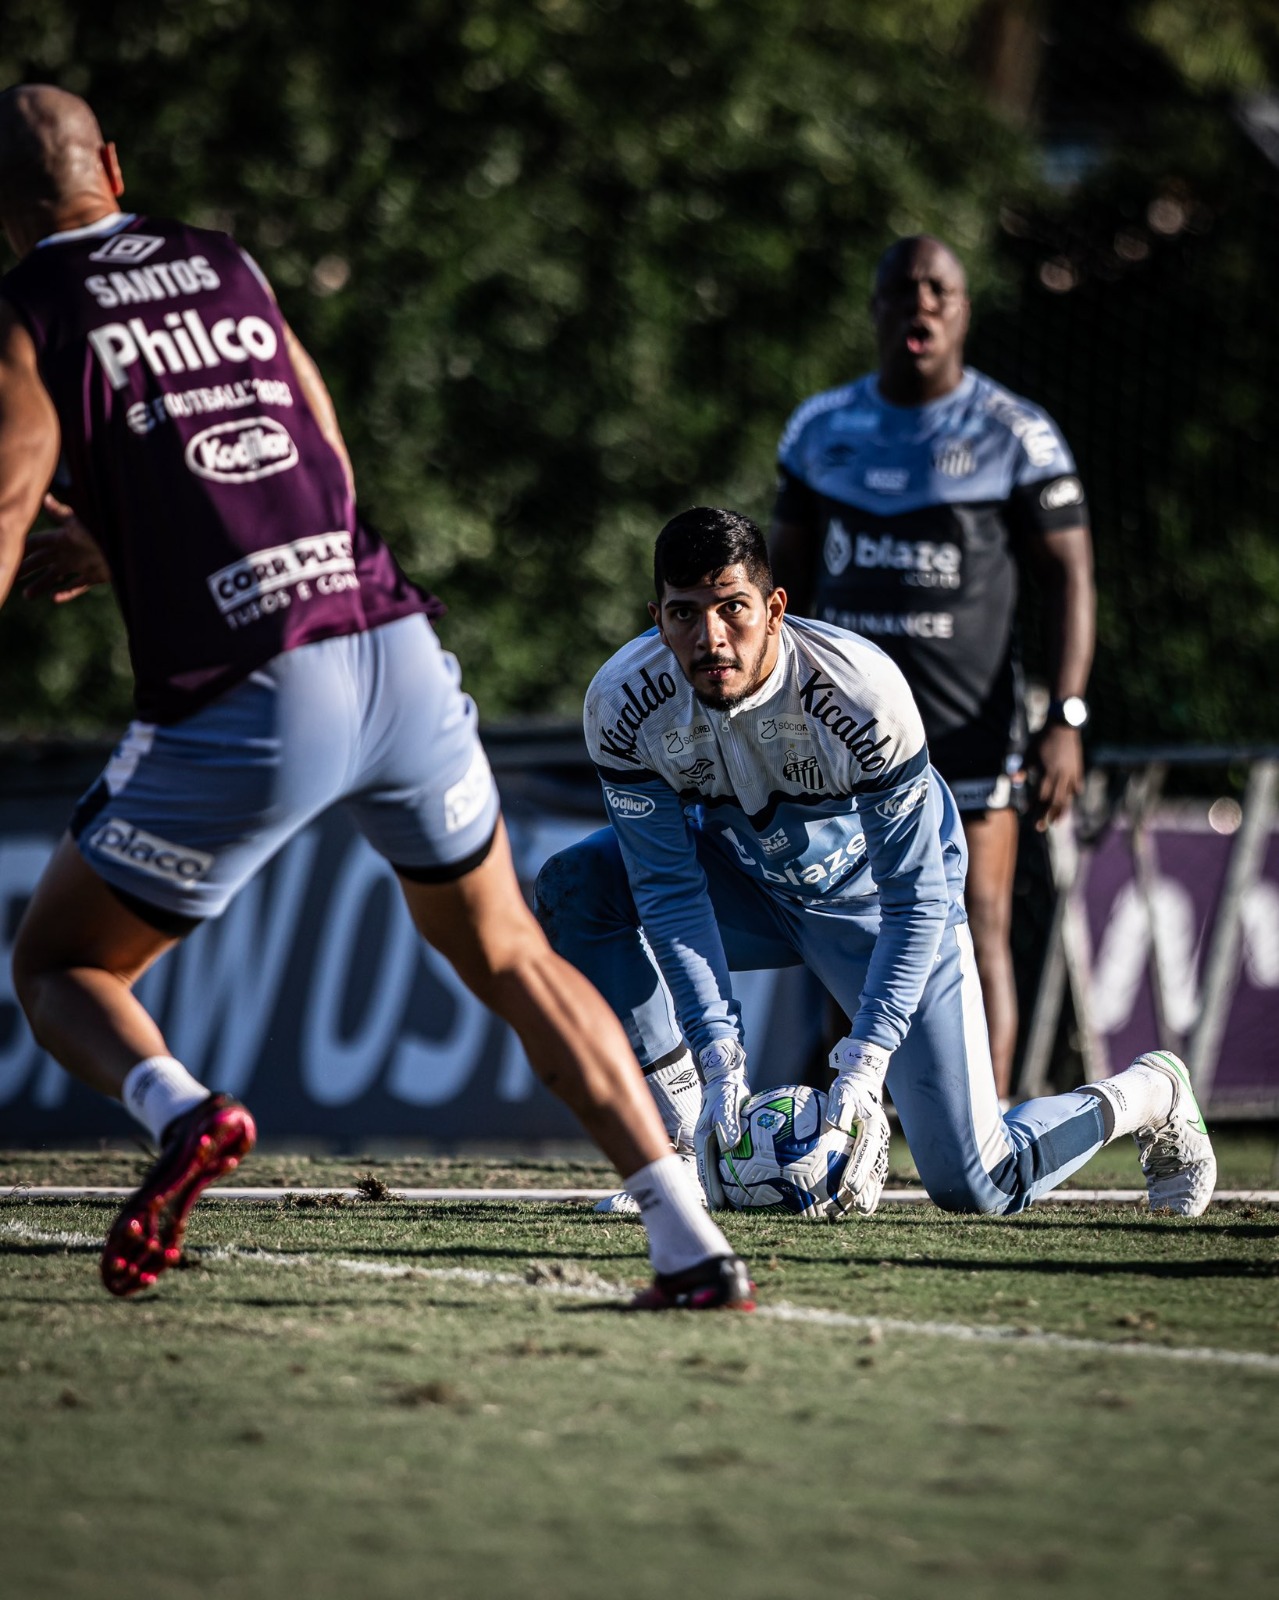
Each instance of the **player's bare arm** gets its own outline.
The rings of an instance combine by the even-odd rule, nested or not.
[[[299,385],[324,437],[341,462],[347,482],[353,497],[355,492],[353,469],[332,398],[317,365],[287,321],[282,318],[288,355],[297,377]],[[274,289],[253,259],[245,257],[272,301],[276,300]]]
[[[1077,525],[1032,536],[1027,543],[1043,593],[1047,633],[1047,663],[1053,706],[1083,697],[1092,661],[1095,636],[1095,600],[1091,536],[1087,526]],[[1040,831],[1058,819],[1081,791],[1083,782],[1083,755],[1080,728],[1052,718],[1039,735],[1034,759],[1040,774],[1035,803]]]
[[[27,330],[10,306],[0,301],[0,604],[7,598],[21,564],[26,536],[39,511],[57,465],[60,443],[60,431],[55,408],[39,376],[34,344]]]
[[[353,469],[331,396],[317,366],[286,321],[284,326],[288,354],[296,372],[300,388],[326,440],[340,459],[353,498],[355,493]]]

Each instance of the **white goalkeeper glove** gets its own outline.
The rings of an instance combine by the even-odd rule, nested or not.
[[[710,1209],[724,1209],[727,1204],[718,1170],[718,1158],[721,1152],[732,1149],[741,1139],[740,1109],[750,1093],[746,1077],[746,1060],[744,1048],[736,1040],[721,1039],[705,1047],[697,1056],[704,1084],[701,1110],[694,1132],[694,1140],[699,1178]]]
[[[889,1062],[889,1052],[873,1044],[847,1038],[839,1042],[830,1054],[830,1063],[837,1076],[827,1096],[826,1122],[852,1138],[852,1149],[831,1210],[836,1217],[851,1211],[868,1218],[877,1209],[887,1175],[890,1132],[882,1101],[883,1085]]]

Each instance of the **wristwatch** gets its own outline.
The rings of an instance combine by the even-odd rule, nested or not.
[[[1064,698],[1051,700],[1047,708],[1045,719],[1047,724],[1060,724],[1078,730],[1083,728],[1089,720],[1090,712],[1086,701],[1078,695],[1072,695]]]

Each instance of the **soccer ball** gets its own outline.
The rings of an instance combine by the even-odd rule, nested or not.
[[[825,1125],[826,1096],[820,1091],[798,1084],[761,1091],[744,1103],[741,1113],[742,1136],[737,1145],[719,1155],[719,1173],[726,1200],[734,1209],[781,1208],[809,1221],[841,1220],[847,1213],[836,1205],[835,1198],[853,1144],[848,1135]]]

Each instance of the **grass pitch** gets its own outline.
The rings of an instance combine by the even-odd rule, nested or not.
[[[752,1262],[766,1316],[620,1315],[621,1290],[647,1279],[641,1227],[576,1206],[337,1201],[318,1195],[248,1206],[202,1204],[188,1233],[188,1265],[133,1302],[113,1302],[98,1287],[95,1258],[113,1206],[13,1197],[0,1203],[0,1548],[5,1592],[48,1600],[414,1596],[414,1600],[738,1597],[986,1597],[996,1590],[1059,1597],[1268,1596],[1278,1582],[1276,1416],[1279,1385],[1278,1211],[1259,1206],[1213,1207],[1204,1218],[1178,1222],[1122,1207],[1039,1207],[1017,1219],[951,1219],[928,1207],[883,1211],[869,1223],[820,1229],[766,1215],[730,1217],[729,1235]],[[390,1184],[605,1183],[603,1169],[559,1164],[378,1163],[254,1157],[243,1180],[347,1184],[370,1167]],[[140,1157],[42,1157],[44,1181],[131,1181]],[[1223,1151],[1222,1187],[1268,1184],[1274,1143],[1252,1138]],[[0,1155],[0,1181],[34,1181],[24,1157]],[[1091,1165],[1090,1184],[1133,1181],[1127,1168],[1104,1174]]]

